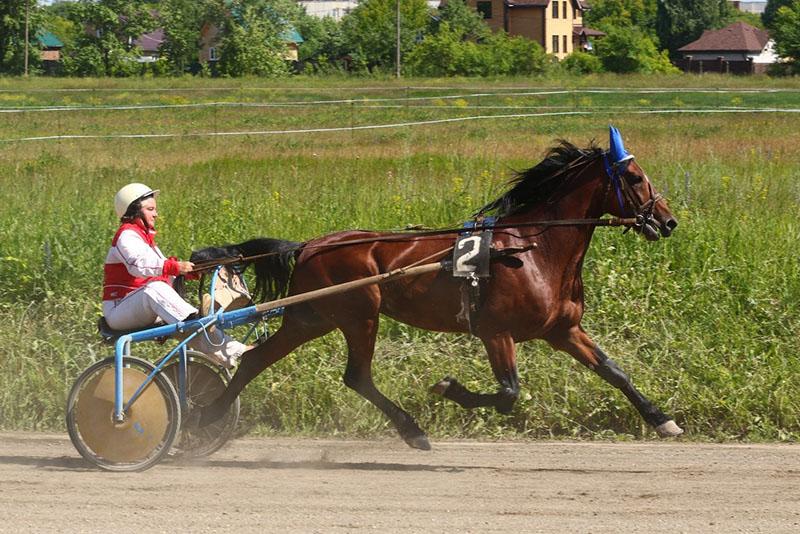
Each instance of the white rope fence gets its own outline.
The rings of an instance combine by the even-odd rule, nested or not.
[[[161,109],[204,108],[295,108],[304,106],[296,103],[275,104],[217,102],[213,103],[162,105],[92,106],[25,108],[0,108],[0,114],[8,114],[46,112],[115,111],[155,110]],[[517,110],[535,109],[540,110],[561,110],[570,109],[575,110],[576,105],[482,105],[464,104],[452,106],[433,105],[381,104],[372,104],[368,102],[360,102],[356,109],[399,109],[447,111],[461,111],[469,109],[486,110],[496,109]],[[672,108],[648,105],[628,106],[616,106],[602,105],[603,110],[668,110]],[[692,108],[693,110],[716,109],[751,110],[755,109],[739,106],[710,106]]]
[[[361,107],[378,107],[370,104],[385,102],[415,102],[476,99],[485,98],[545,96],[595,94],[693,94],[736,94],[800,92],[800,89],[675,89],[658,88],[638,89],[599,89],[561,90],[542,90],[514,92],[468,93],[464,94],[414,97],[330,99],[322,100],[256,103],[252,102],[228,102],[222,101],[175,104],[113,105],[89,106],[84,105],[66,106],[20,106],[0,108],[0,113],[54,112],[67,111],[169,109],[215,107],[250,107],[259,108],[282,107],[301,107],[349,104]],[[434,106],[427,107],[447,109],[447,106]],[[500,106],[509,108],[526,106]]]
[[[174,87],[152,88],[133,87],[123,88],[27,88],[23,91],[16,89],[0,89],[0,93],[82,93],[125,92],[148,93],[193,92],[258,91],[280,91],[286,93],[294,91],[318,91],[322,92],[341,91],[443,91],[479,91],[484,87],[456,86],[401,86],[397,87],[383,86],[350,87],[348,86],[332,87],[275,86],[271,87],[261,86],[234,86],[230,87]],[[556,92],[571,92],[578,93],[591,92],[614,93],[643,93],[652,92],[675,93],[769,93],[800,92],[798,88],[686,88],[654,87],[646,88],[590,87],[579,89],[560,89],[511,86],[492,86],[495,91],[517,91],[524,90],[540,94],[546,94]]]
[[[506,119],[519,119],[558,116],[585,116],[601,114],[606,115],[608,110],[598,111],[585,110],[587,111],[568,111],[516,114],[480,115],[473,116],[382,124],[351,126],[296,129],[217,132],[166,133],[156,134],[109,134],[87,135],[58,135],[27,137],[11,139],[0,139],[0,143],[61,140],[98,139],[130,139],[179,138],[247,136],[257,136],[322,133],[399,128],[425,126],[468,121]],[[800,108],[727,108],[725,109],[680,109],[638,110],[617,110],[616,113],[639,115],[670,114],[710,114],[733,113],[800,113]]]

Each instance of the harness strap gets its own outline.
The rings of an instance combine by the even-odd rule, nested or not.
[[[609,159],[607,151],[603,153],[603,162],[606,172],[610,179],[615,190],[620,210],[624,214],[628,213],[623,199],[622,182],[623,180],[619,174],[616,163],[612,164]]]
[[[496,222],[498,218],[495,216],[480,216],[474,220],[464,222],[462,226],[463,230],[459,235],[470,235],[476,230],[489,230],[495,227]]]

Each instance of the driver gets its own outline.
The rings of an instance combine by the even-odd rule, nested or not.
[[[156,198],[159,192],[139,183],[131,183],[120,189],[116,194],[114,201],[116,213],[121,223],[113,238],[104,266],[103,301],[103,313],[109,326],[116,330],[134,330],[152,326],[160,319],[169,325],[191,318],[196,318],[198,310],[183,299],[171,286],[176,275],[191,275],[194,267],[193,263],[172,257],[166,258],[155,243],[155,221],[158,216]],[[212,328],[207,330],[207,335],[200,331],[190,342],[190,347],[203,353],[219,364],[229,368],[233,366],[245,351],[251,348],[229,337],[218,330]]]

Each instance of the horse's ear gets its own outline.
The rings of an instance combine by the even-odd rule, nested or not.
[[[612,162],[616,164],[634,157],[625,150],[623,140],[619,130],[612,126],[609,126],[609,155]]]

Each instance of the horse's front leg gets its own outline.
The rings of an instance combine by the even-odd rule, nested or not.
[[[420,428],[412,416],[384,395],[375,385],[372,374],[372,365],[378,328],[381,299],[380,287],[374,285],[357,291],[348,292],[345,298],[325,300],[318,304],[322,316],[332,317],[336,325],[344,335],[348,349],[347,365],[343,378],[345,384],[378,408],[389,418],[405,442],[411,447],[423,450],[430,450],[431,446],[426,435]]]
[[[454,378],[448,376],[433,386],[432,391],[449,399],[468,409],[489,406],[504,414],[510,413],[519,395],[519,383],[516,362],[515,345],[513,339],[509,333],[503,333],[482,339],[494,374],[500,386],[496,393],[490,394],[471,392]]]
[[[348,355],[347,364],[343,379],[345,384],[377,407],[390,419],[403,439],[410,447],[423,450],[430,450],[431,446],[425,433],[420,428],[413,417],[389,399],[376,387],[373,380],[371,366],[373,360],[378,321],[377,312],[372,319],[357,321],[347,321],[340,325],[348,346]]]
[[[548,337],[548,342],[555,348],[566,351],[576,359],[591,369],[607,382],[621,391],[635,407],[645,421],[652,426],[660,437],[672,437],[680,435],[684,432],[671,418],[666,415],[641,393],[634,386],[629,378],[612,359],[607,356],[589,337],[579,325],[569,330],[566,334]]]

